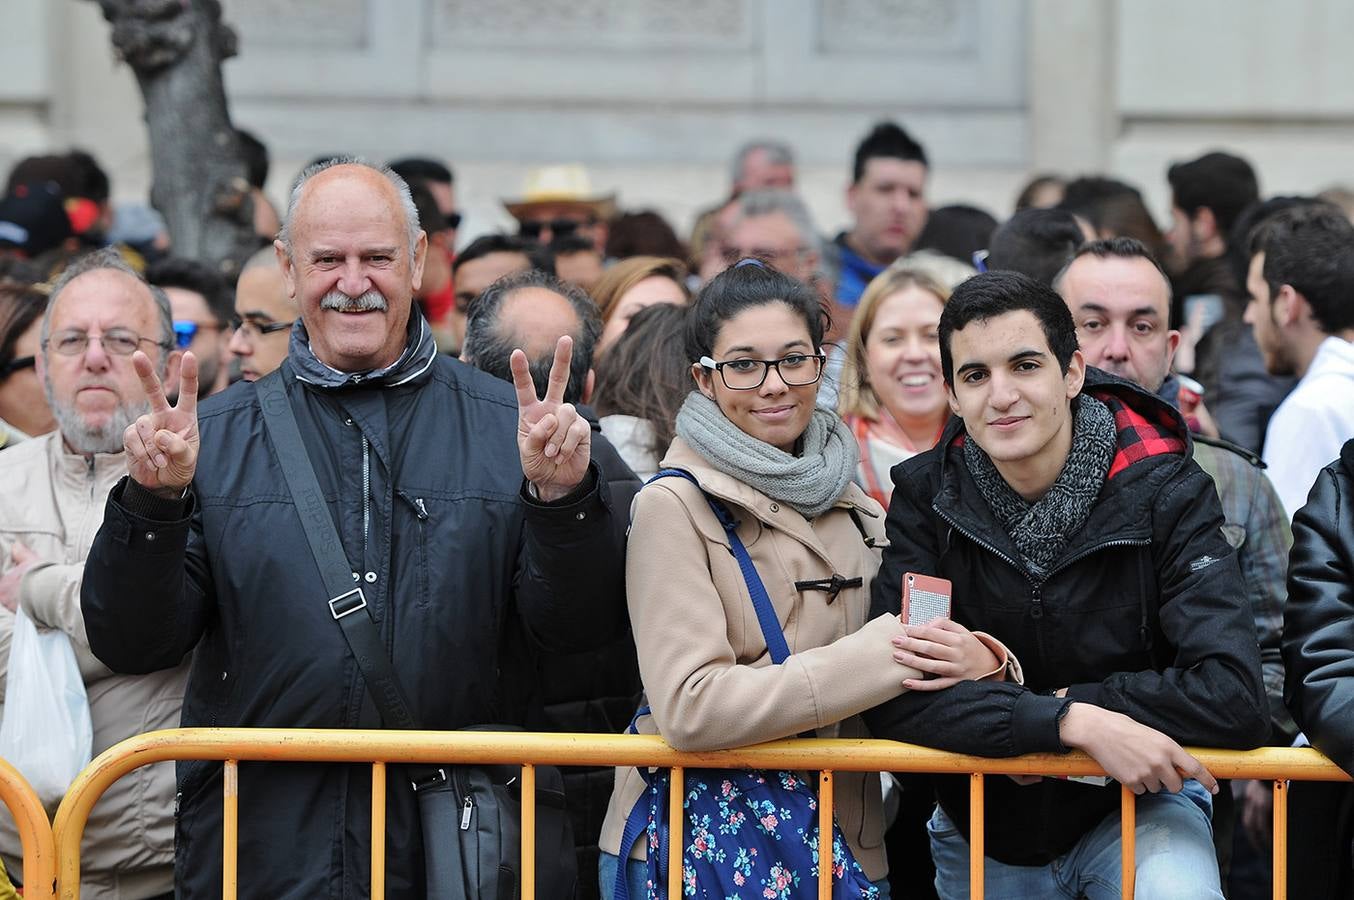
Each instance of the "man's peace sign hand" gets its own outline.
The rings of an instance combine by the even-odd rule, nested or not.
[[[196,409],[198,386],[198,368],[195,356],[189,351],[182,357],[179,395],[175,406],[169,406],[162,384],[146,354],[139,351],[133,355],[132,362],[150,406],[150,411],[140,417],[124,431],[123,440],[128,457],[128,472],[142,487],[165,496],[178,498],[193,479],[200,443]]]
[[[523,474],[536,488],[540,499],[547,502],[557,500],[574,490],[585,478],[590,458],[591,427],[588,421],[580,415],[572,404],[563,402],[564,391],[569,378],[573,339],[566,335],[558,339],[544,400],[539,400],[526,355],[520,348],[513,351],[510,362],[519,410],[517,438]]]

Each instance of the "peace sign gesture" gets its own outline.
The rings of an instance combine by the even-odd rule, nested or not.
[[[198,365],[194,355],[189,351],[182,356],[179,395],[174,407],[169,405],[160,379],[156,376],[151,361],[145,353],[136,351],[131,360],[150,405],[150,412],[141,416],[124,431],[123,440],[128,457],[128,470],[131,477],[147,490],[177,498],[193,479],[200,443],[196,409],[198,386]]]
[[[535,486],[541,500],[551,502],[568,494],[582,482],[587,472],[590,456],[591,427],[587,420],[580,416],[573,405],[562,401],[569,377],[573,340],[567,334],[558,339],[544,400],[539,399],[525,352],[516,348],[509,359],[519,410],[517,437],[522,468],[525,477]]]

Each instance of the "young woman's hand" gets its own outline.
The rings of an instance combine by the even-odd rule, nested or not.
[[[987,646],[965,627],[949,619],[937,619],[925,625],[902,625],[902,634],[891,639],[894,649],[893,657],[898,663],[916,668],[935,677],[924,679],[905,679],[902,685],[910,690],[935,691],[949,687],[963,680],[975,680],[996,671],[1003,663]]]

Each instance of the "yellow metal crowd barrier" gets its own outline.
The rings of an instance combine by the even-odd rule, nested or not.
[[[165,760],[219,760],[224,762],[223,899],[237,897],[239,761],[367,763],[372,766],[371,898],[384,898],[385,795],[387,763],[497,763],[521,765],[523,899],[534,900],[535,766],[614,765],[672,767],[671,798],[672,832],[681,835],[684,768],[756,768],[819,771],[820,859],[830,859],[834,771],[899,771],[971,775],[971,897],[983,898],[983,777],[990,775],[1098,775],[1104,772],[1083,753],[993,759],[961,755],[891,741],[794,739],[717,752],[682,753],[655,736],[465,732],[424,732],[256,729],[175,729],[136,736],[105,751],[74,781],[55,819],[56,885],[62,900],[79,898],[80,838],[95,802],[114,781],[138,767]],[[1349,777],[1314,749],[1271,748],[1252,751],[1190,750],[1216,778],[1274,780],[1274,898],[1286,896],[1287,780],[1348,781]],[[41,887],[51,880],[51,837],[45,842],[30,813],[29,831],[25,833],[25,884],[37,887],[25,897],[48,897]],[[1133,897],[1135,813],[1134,795],[1125,788],[1122,799],[1123,897]],[[0,796],[12,809],[30,811],[22,778],[0,762]],[[668,897],[681,897],[681,841],[672,841]],[[831,866],[822,866],[817,891],[821,900],[831,897]]]
[[[0,800],[8,809],[16,825],[23,852],[22,882],[25,887],[24,899],[46,900],[56,896],[56,855],[53,835],[46,811],[38,797],[26,779],[7,761],[0,759]]]

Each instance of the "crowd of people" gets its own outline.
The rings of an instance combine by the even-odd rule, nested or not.
[[[700,215],[686,242],[657,212],[622,209],[575,165],[542,166],[505,205],[518,230],[461,240],[453,171],[437,159],[319,158],[298,175],[280,211],[264,195],[266,147],[246,134],[259,249],[242,261],[181,256],[152,209],[113,206],[108,176],[84,151],[28,157],[10,171],[0,212],[0,672],[18,613],[68,636],[86,686],[96,754],[131,735],[173,726],[456,729],[497,724],[555,732],[659,734],[677,749],[708,751],[797,736],[885,738],[989,757],[1084,750],[1107,778],[992,777],[985,790],[987,897],[1119,896],[1119,784],[1137,793],[1137,896],[1254,898],[1269,895],[1269,785],[1217,780],[1185,747],[1316,746],[1354,774],[1354,485],[1354,227],[1348,192],[1266,198],[1248,161],[1219,151],[1170,166],[1171,225],[1159,229],[1138,188],[1106,175],[1033,177],[1005,218],[967,204],[930,208],[926,150],[899,124],[882,121],[860,140],[847,173],[848,228],[826,238],[796,191],[793,149],[770,139],[740,149],[726,195]],[[371,874],[368,766],[242,765],[240,892],[270,898],[364,897]],[[191,761],[140,768],[98,801],[84,839],[81,894],[96,898],[208,897],[221,891],[222,765]],[[967,777],[843,772],[835,793],[843,856],[864,897],[968,897],[970,814]],[[573,766],[563,772],[578,878],[549,896],[661,896],[655,841],[628,828],[649,790],[645,771]],[[1354,897],[1354,789],[1315,782],[1291,790],[1289,892],[1300,897]],[[752,897],[808,897],[816,877],[744,851],[741,812],[689,853],[688,892],[718,864]],[[385,886],[391,897],[437,896],[417,783],[390,780]],[[922,575],[950,582],[950,613],[928,621],[901,618],[903,598]],[[0,856],[14,878],[22,855],[11,821],[0,815]]]

